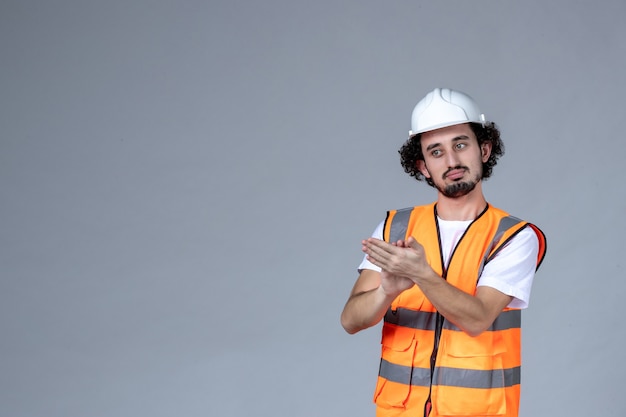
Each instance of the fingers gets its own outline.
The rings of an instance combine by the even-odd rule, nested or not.
[[[374,264],[384,269],[386,268],[394,252],[395,251],[400,250],[392,244],[374,238],[370,238],[362,241],[362,251],[367,255],[367,259]]]
[[[399,248],[407,248],[411,247],[408,241],[402,240],[398,240],[395,242],[388,243],[382,240],[374,238],[369,238],[361,241],[364,251],[366,247],[377,247],[385,250],[389,252],[394,252],[390,247],[391,246]],[[409,240],[415,242],[419,246],[420,246],[414,238],[410,237]]]
[[[386,254],[390,254],[397,250],[397,246],[392,243],[388,243],[384,241],[377,239],[373,238],[369,238],[362,242],[363,246],[363,251],[367,253],[372,252],[377,253],[382,255]]]
[[[417,241],[414,237],[410,236],[406,242],[407,247],[409,247],[420,252],[423,250],[423,246],[418,242]]]
[[[369,255],[373,255],[375,254],[380,256],[384,256],[392,250],[395,246],[382,241],[369,239],[363,242],[363,251]]]
[[[424,255],[424,247],[411,236],[406,240],[400,240],[390,243],[374,238],[369,238],[362,241],[362,250],[366,255],[367,260],[394,276],[408,279],[415,282],[414,278],[420,276],[421,271],[422,273],[428,265]]]
[[[407,253],[403,252],[407,249],[411,249],[415,254],[419,254],[423,253],[423,247],[416,239],[411,236],[406,240],[399,240],[395,242],[388,243],[382,240],[374,238],[369,238],[362,241],[362,251],[368,255],[370,261],[376,265],[383,268],[395,259],[401,259],[406,257]]]
[[[369,238],[362,241],[362,251],[369,255],[376,255],[380,258],[384,258],[387,259],[392,256],[400,254],[399,250],[403,249],[410,248],[408,242],[401,240],[394,242],[388,243],[384,241],[377,239],[373,238]],[[420,246],[416,241],[418,247]]]

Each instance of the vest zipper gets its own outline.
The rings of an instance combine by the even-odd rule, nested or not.
[[[434,338],[434,345],[430,360],[430,381],[429,392],[428,397],[425,404],[424,413],[424,417],[428,417],[430,413],[432,406],[432,401],[431,399],[434,373],[436,362],[443,323],[444,319],[442,315],[438,311],[436,314],[436,322]]]
[[[435,329],[433,349],[430,360],[430,368],[431,372],[430,377],[430,384],[428,397],[425,404],[424,411],[424,417],[428,417],[432,408],[432,390],[434,373],[442,329],[445,318],[437,311],[436,314],[436,324]],[[434,211],[435,221],[437,232],[439,246],[440,260],[442,268],[442,279],[447,280],[447,273],[448,267],[451,263],[457,248],[467,232],[476,220],[484,214],[490,206],[487,204],[485,208],[474,221],[468,225],[465,231],[456,244],[448,260],[447,266],[444,264],[442,247],[441,242],[441,238],[437,213],[437,208],[435,204]]]

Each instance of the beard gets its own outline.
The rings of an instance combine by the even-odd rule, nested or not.
[[[475,189],[476,186],[481,179],[481,175],[477,175],[473,180],[469,181],[461,181],[455,182],[451,184],[443,186],[435,183],[435,186],[440,193],[449,198],[457,198],[462,197],[468,194]],[[468,167],[455,167],[455,169],[462,168],[468,170]],[[447,171],[444,175],[444,179],[447,173]]]
[[[476,187],[477,181],[468,181],[462,182],[460,181],[443,187],[439,185],[436,185],[436,188],[445,196],[449,198],[458,198],[466,195],[470,193]]]

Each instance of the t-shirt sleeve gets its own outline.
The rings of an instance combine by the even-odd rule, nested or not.
[[[367,260],[367,255],[364,255],[363,259],[358,268],[359,273],[364,269],[375,270],[373,271],[381,272],[381,268],[375,265]],[[378,239],[383,240],[384,221],[382,221],[376,228],[373,233],[371,237]]]
[[[476,286],[486,286],[494,288],[503,293],[515,297],[507,307],[523,309],[528,307],[532,285],[535,273],[539,244],[537,236],[531,227],[526,227],[521,231],[489,262],[485,266]]]

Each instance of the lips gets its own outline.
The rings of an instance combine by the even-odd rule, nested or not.
[[[465,173],[465,169],[454,169],[452,170],[447,172],[445,176],[447,178],[451,180],[457,180],[463,177]]]

